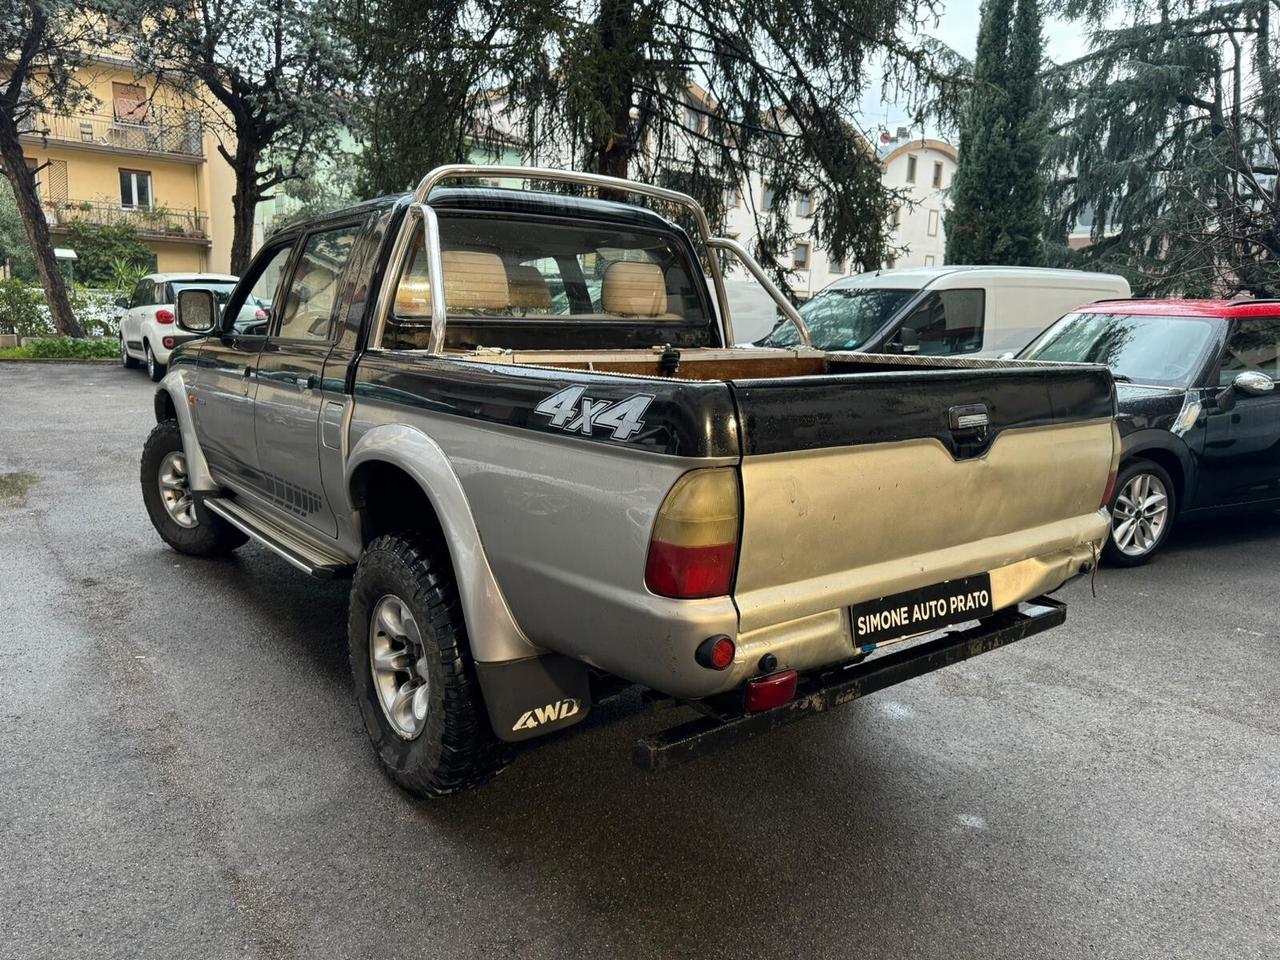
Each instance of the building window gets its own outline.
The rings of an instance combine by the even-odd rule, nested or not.
[[[800,243],[795,246],[793,252],[793,264],[795,269],[800,270],[805,270],[809,269],[810,263],[810,245],[806,243]]]
[[[924,267],[935,267],[935,255],[926,255],[924,259]]]
[[[901,224],[901,206],[895,206],[891,218],[891,227],[897,229]]]
[[[727,209],[735,209],[742,206],[742,195],[741,190],[736,187],[730,187],[725,194],[725,205]]]
[[[772,185],[766,183],[763,188],[762,199],[762,210],[767,211],[773,209],[776,191]]]
[[[932,188],[939,189],[942,187],[943,175],[943,166],[942,162],[935,162],[933,167],[932,184]]]
[[[812,195],[811,191],[801,191],[798,197],[796,207],[797,216],[808,217],[812,216]]]
[[[895,269],[897,260],[896,256],[891,256],[885,260],[885,269]]]
[[[913,155],[909,155],[907,159],[906,180],[907,183],[915,183],[917,176],[917,158]]]
[[[845,268],[843,260],[834,257],[830,259],[828,268],[830,273],[837,274],[842,274],[845,272]]]
[[[114,118],[117,122],[141,124],[147,122],[148,104],[145,88],[139,85],[112,82]]]
[[[151,209],[152,203],[151,176],[150,172],[121,169],[119,172],[121,207],[125,209]]]
[[[937,236],[939,231],[940,213],[934,208],[929,211],[927,231],[929,236]]]

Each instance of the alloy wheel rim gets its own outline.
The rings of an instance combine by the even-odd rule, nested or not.
[[[1117,497],[1112,512],[1112,534],[1115,545],[1123,554],[1133,557],[1143,556],[1154,550],[1163,535],[1168,519],[1169,504],[1167,490],[1162,480],[1153,474],[1139,473],[1129,479]]]
[[[126,365],[129,358],[124,338],[121,336],[120,343],[120,357],[122,365]]]
[[[153,353],[149,346],[146,348],[146,361],[148,373],[154,374],[155,368],[155,358]]]
[[[184,452],[175,451],[166,455],[162,461],[158,473],[158,480],[161,498],[167,513],[173,521],[183,528],[190,529],[198,525],[194,500],[191,494]]]
[[[384,716],[397,735],[406,740],[416,739],[425,727],[429,704],[428,666],[420,630],[409,608],[400,598],[389,594],[381,598],[374,606],[370,619],[369,648],[372,679]]]

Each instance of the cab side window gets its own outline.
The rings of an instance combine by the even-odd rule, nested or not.
[[[1220,385],[1229,385],[1240,373],[1252,371],[1263,373],[1275,380],[1280,380],[1280,317],[1250,317],[1238,320],[1226,344],[1220,370]]]
[[[290,241],[266,248],[252,263],[248,276],[252,279],[252,286],[238,309],[234,303],[228,305],[236,311],[233,326],[236,333],[247,336],[261,336],[266,334],[273,306],[294,247]]]
[[[918,337],[919,353],[925,355],[949,355],[976,352],[982,349],[985,306],[985,291],[981,289],[954,289],[934,292],[926,297],[904,321],[903,326],[914,330]]]
[[[332,316],[344,268],[363,226],[358,224],[312,234],[307,238],[280,314],[276,336],[289,339],[329,339]]]
[[[130,309],[150,304],[151,300],[150,288],[154,285],[151,280],[144,279],[139,281],[133,293],[129,306]]]

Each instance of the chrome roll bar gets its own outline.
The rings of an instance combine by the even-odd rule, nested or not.
[[[733,345],[732,321],[723,276],[715,250],[722,249],[734,254],[761,284],[796,327],[805,345],[810,343],[809,333],[799,315],[746,250],[733,240],[712,237],[705,211],[693,197],[679,191],[605,175],[536,167],[480,164],[452,164],[436,167],[426,174],[416,188],[395,243],[380,294],[377,335],[372,342],[379,346],[394,305],[395,293],[402,270],[411,250],[416,221],[422,221],[431,295],[431,327],[429,353],[442,353],[447,319],[442,276],[443,271],[438,220],[429,202],[431,192],[444,182],[464,178],[539,180],[578,185],[641,195],[673,203],[692,212],[701,243],[708,249],[707,268],[712,278],[726,346]]]

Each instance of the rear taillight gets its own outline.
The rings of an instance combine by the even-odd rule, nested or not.
[[[1099,508],[1107,508],[1114,493],[1121,459],[1121,440],[1117,426],[1113,420],[1112,425],[1112,432],[1113,452],[1108,476],[1101,503]]]
[[[790,702],[795,696],[798,684],[798,673],[792,670],[750,680],[745,686],[744,705],[747,712],[752,713],[772,709]]]
[[[691,471],[679,478],[660,507],[651,538],[645,572],[645,584],[654,594],[681,599],[692,599],[727,595],[731,591],[738,550],[740,493],[737,472],[732,467]]]
[[[173,312],[166,308],[161,308],[156,311],[155,316],[156,322],[162,324],[170,324],[174,322],[175,316]]]

